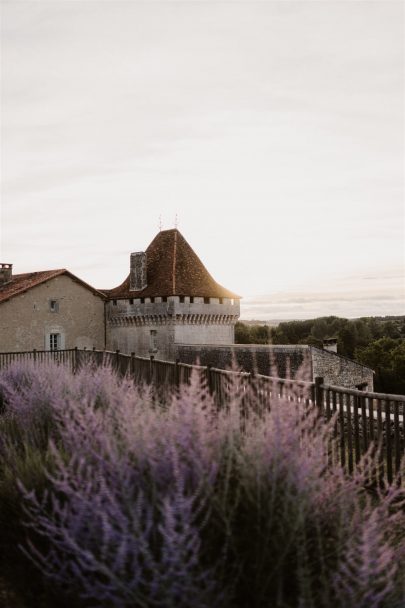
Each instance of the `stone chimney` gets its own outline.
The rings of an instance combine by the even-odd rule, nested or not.
[[[328,338],[323,340],[323,349],[328,351],[330,352],[337,353],[337,346],[338,342],[337,338]]]
[[[12,280],[12,264],[2,263],[0,263],[0,286],[4,285]]]
[[[144,289],[147,285],[146,252],[136,252],[130,254],[130,291],[138,291]]]

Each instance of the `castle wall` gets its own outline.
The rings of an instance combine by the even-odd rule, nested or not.
[[[194,344],[208,343],[221,344],[232,344],[234,340],[234,326],[239,316],[240,309],[238,300],[211,298],[170,296],[166,298],[159,297],[142,299],[138,298],[132,299],[112,300],[107,303],[107,348],[111,350],[119,350],[126,353],[134,352],[140,356],[148,356],[152,354],[157,358],[169,360],[176,360],[175,342],[186,342]]]
[[[34,350],[49,350],[50,334],[56,334],[60,336],[59,347],[67,349],[77,347],[81,348],[85,347],[90,348],[94,346],[99,349],[104,349],[104,300],[66,275],[61,275],[28,290],[2,303],[0,309],[0,352]],[[51,311],[50,304],[51,300],[57,303],[55,311]]]
[[[213,324],[201,325],[195,325],[189,324],[179,325],[175,325],[174,339],[175,343],[200,344],[233,344],[234,340],[234,326],[223,324],[211,323]]]
[[[255,371],[266,376],[293,377],[299,372],[301,378],[313,381],[315,377],[323,377],[325,383],[348,388],[356,388],[361,384],[367,384],[367,390],[373,391],[373,371],[370,369],[342,356],[323,350],[303,345],[204,345],[176,344],[176,355],[182,362],[192,364],[198,361],[203,365],[209,365],[222,369],[230,368],[234,362],[244,370],[250,372]]]
[[[230,368],[235,363],[244,370],[270,376],[286,377],[290,376],[294,377],[299,371],[302,365],[307,361],[306,377],[309,381],[311,375],[310,352],[307,346],[232,345],[201,345],[177,344],[176,349],[177,357],[183,362],[192,364],[199,360],[201,365],[209,365],[222,369]]]
[[[119,349],[121,352],[129,354],[133,352],[138,356],[148,357],[151,355],[158,359],[167,360],[174,360],[173,350],[174,336],[173,326],[170,324],[166,325],[146,324],[141,326],[129,325],[119,327],[109,327],[108,332],[108,339],[107,346],[108,350],[115,350]],[[151,331],[156,332],[151,339]]]

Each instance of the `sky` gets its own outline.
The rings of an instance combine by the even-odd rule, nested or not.
[[[345,317],[405,314],[404,103],[404,3],[389,0],[289,1],[183,1],[14,0],[1,2],[1,137],[0,262],[14,263],[14,273],[64,267],[97,288],[113,288],[129,274],[129,252],[145,250],[160,228],[178,228],[217,281],[241,296],[242,319],[300,319],[332,314]]]

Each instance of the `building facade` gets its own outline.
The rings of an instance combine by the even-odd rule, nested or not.
[[[337,340],[330,339],[323,350],[303,345],[290,346],[276,345],[234,345],[234,328],[240,314],[240,297],[217,283],[179,231],[175,229],[160,231],[144,252],[137,252],[130,255],[128,275],[118,287],[107,290],[96,290],[66,270],[45,271],[13,276],[11,264],[0,264],[0,352],[32,350],[55,350],[75,347],[114,350],[146,357],[153,356],[158,359],[202,364],[222,368],[230,367],[234,362],[247,371],[256,371],[265,375],[294,376],[305,361],[308,381],[322,375],[326,383],[351,388],[373,389],[373,370],[337,354]]]
[[[106,307],[107,345],[109,349],[145,356],[153,355],[157,358],[172,360],[176,358],[176,344],[182,343],[195,344],[234,344],[234,327],[240,315],[240,297],[221,286],[215,281],[179,231],[175,229],[159,232],[146,251],[131,254],[129,273],[124,282],[115,289],[103,291],[108,300]]]
[[[13,275],[11,264],[0,264],[0,352],[8,352],[36,350],[57,350],[77,347],[81,348],[94,346],[101,349],[105,347],[104,312],[105,296],[64,269]]]

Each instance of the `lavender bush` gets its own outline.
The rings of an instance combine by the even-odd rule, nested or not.
[[[135,387],[131,380],[118,378],[109,368],[85,368],[73,377],[64,367],[17,365],[0,374],[0,393],[3,403],[1,426],[0,504],[11,500],[18,506],[16,526],[29,536],[21,548],[48,581],[75,606],[121,607],[240,608],[272,606],[280,608],[399,608],[405,601],[404,491],[398,483],[372,494],[366,490],[368,475],[377,462],[369,455],[349,478],[337,464],[331,464],[332,428],[305,405],[274,397],[270,409],[260,408],[254,393],[248,396],[252,405],[246,413],[241,404],[247,400],[236,379],[230,386],[228,405],[218,410],[204,383],[195,375],[190,385],[167,395],[164,401],[145,387]]]

